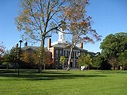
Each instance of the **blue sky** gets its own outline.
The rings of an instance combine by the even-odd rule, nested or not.
[[[113,34],[119,32],[127,32],[127,0],[89,0],[90,2],[90,3],[87,7],[87,15],[91,16],[92,17],[92,21],[94,22],[92,26],[98,33],[98,34],[102,35],[102,41],[97,42],[94,44],[90,43],[86,44],[84,44],[84,49],[95,52],[100,51],[99,47],[100,45],[100,44],[107,35],[112,33]],[[7,49],[11,49],[21,38],[21,33],[16,29],[15,20],[14,20],[17,15],[18,15],[19,5],[19,0],[0,0],[0,42],[3,42],[3,44],[6,48]],[[57,37],[55,36],[52,37],[52,42],[56,41],[57,39]]]

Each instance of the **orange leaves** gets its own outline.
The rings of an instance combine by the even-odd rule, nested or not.
[[[62,14],[64,21],[68,24],[66,25],[67,29],[68,30],[73,34],[72,36],[78,35],[76,36],[80,37],[76,39],[80,39],[79,38],[83,40],[83,42],[88,43],[86,42],[90,42],[94,43],[95,38],[96,40],[100,40],[100,35],[98,35],[96,31],[93,28],[92,30],[91,23],[92,23],[91,20],[92,18],[90,16],[86,16],[86,8],[85,10],[87,3],[88,5],[88,0],[72,0],[74,1],[70,1],[70,5],[69,6],[65,6],[61,9],[63,9],[63,14]]]
[[[70,11],[68,11],[67,14],[68,17],[72,17],[72,12]]]
[[[86,22],[82,21],[80,23],[81,26],[86,26]]]
[[[30,19],[26,19],[26,22],[31,22],[31,20]]]

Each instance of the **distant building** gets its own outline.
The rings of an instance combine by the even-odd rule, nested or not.
[[[28,46],[27,43],[24,43],[24,47],[22,49],[22,53],[27,53],[31,55],[31,57],[33,53],[38,52],[36,51],[40,49],[40,48],[36,46]],[[52,55],[50,51],[46,49],[48,48],[45,48],[45,49],[45,55],[46,59],[45,60],[45,64],[46,68],[53,68],[51,67],[52,61]],[[31,63],[30,62],[28,68],[30,65],[30,64],[35,65],[35,63],[32,64],[33,60]],[[38,53],[37,57],[38,55],[38,59],[40,55]],[[29,57],[28,59],[30,59]],[[38,60],[38,62],[39,62],[39,61]],[[37,64],[36,63],[36,65],[37,65]],[[42,66],[43,66],[43,65],[42,64]]]
[[[48,44],[46,49],[45,47],[46,52],[49,53],[52,61],[50,65],[50,68],[54,69],[57,68],[62,68],[62,65],[60,63],[60,56],[64,56],[66,57],[66,61],[64,65],[64,68],[66,68],[68,64],[68,62],[67,64],[70,53],[71,44],[67,41],[66,40],[65,35],[62,30],[61,30],[58,35],[58,40],[57,42],[53,42],[52,44],[50,37],[48,40]],[[87,50],[83,49],[83,43],[80,43],[79,46],[74,46],[71,58],[70,67],[73,68],[78,68],[78,65],[77,60],[80,54],[83,53],[84,53],[84,55],[89,53],[92,57],[93,56],[96,54],[92,52],[88,52]],[[23,48],[22,49],[23,51],[28,52],[32,52],[38,49],[39,49],[39,47],[33,46],[27,46],[27,43],[25,43]]]
[[[51,39],[49,37],[48,41],[48,45],[47,48],[52,54],[53,63],[52,66],[54,68],[62,68],[61,64],[60,63],[60,56],[64,56],[66,57],[66,61],[64,65],[64,67],[67,67],[68,58],[69,58],[71,44],[70,43],[66,41],[65,37],[65,33],[64,35],[63,31],[60,31],[58,35],[58,41],[56,42],[51,43]],[[87,50],[83,49],[83,43],[81,43],[80,43],[78,48],[78,46],[74,46],[71,58],[70,67],[73,68],[78,68],[77,60],[79,55],[80,54],[82,53],[87,54],[88,52]],[[93,53],[91,52],[91,54],[95,54]]]

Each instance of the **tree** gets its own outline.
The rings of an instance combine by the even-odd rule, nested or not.
[[[85,57],[84,54],[81,54],[78,59],[77,61],[79,66],[84,66],[85,60],[84,61]]]
[[[71,57],[74,46],[78,43],[85,43],[90,42],[94,43],[96,38],[97,41],[101,39],[99,38],[102,36],[98,35],[98,34],[94,29],[93,30],[91,26],[92,22],[91,19],[92,19],[91,17],[86,15],[86,5],[88,4],[88,0],[73,0],[69,3],[71,4],[68,6],[63,7],[63,11],[62,18],[64,18],[64,20],[62,22],[64,23],[63,28],[64,30],[68,30],[69,32],[72,36],[71,46],[69,59],[68,60],[68,69],[69,71]]]
[[[122,68],[124,71],[124,69],[127,64],[127,57],[126,59],[127,55],[127,51],[126,49],[123,53],[122,51],[118,58],[118,65],[123,67]]]
[[[64,68],[64,64],[66,61],[66,57],[64,56],[60,56],[60,63],[62,64],[62,68]]]
[[[92,57],[91,59],[90,54],[87,54],[86,56],[83,54],[81,54],[77,61],[79,65],[79,66],[83,66],[88,67],[89,70],[89,67],[92,63]]]
[[[38,47],[36,50],[27,51],[23,51],[21,56],[21,60],[24,62],[28,69],[29,68],[35,66],[33,65],[38,65],[40,60],[40,55],[39,57],[40,52]],[[44,50],[43,54],[45,55],[44,58],[42,66],[43,65],[44,65],[44,69],[45,71],[45,66],[46,64],[50,64],[51,60],[51,53],[45,50]]]
[[[33,66],[34,65],[34,61],[33,54],[35,52],[22,52],[21,57],[22,55],[21,60],[23,63],[24,61],[24,65],[28,67],[26,68],[30,67],[29,68]],[[37,55],[36,54],[36,56],[37,56]]]
[[[25,35],[23,35],[23,38],[28,38],[28,37],[34,40],[35,41],[39,41],[41,42],[40,57],[40,61],[41,59],[39,66],[40,64],[39,72],[41,72],[41,68],[42,62],[44,55],[43,56],[44,49],[44,45],[46,37],[48,37],[51,32],[53,32],[53,30],[58,30],[58,29],[61,24],[57,17],[59,17],[62,5],[64,4],[66,0],[21,0],[21,6],[22,10],[21,10],[19,15],[16,19],[17,27],[19,31],[24,30]]]
[[[43,55],[46,55],[42,58],[45,58],[41,61],[43,61],[41,65],[43,65],[44,66],[44,70],[45,70],[45,65],[47,64],[49,64],[47,65],[52,64],[52,59],[51,52],[50,52],[45,49],[43,53]],[[34,60],[34,62],[33,60],[34,64],[39,64],[40,62],[40,54],[39,56],[40,52],[41,51],[37,50],[33,53],[32,52],[33,55],[32,56]]]
[[[10,53],[10,51],[6,50],[3,57],[3,65],[5,65],[8,70],[9,66],[10,65],[14,65],[11,63],[13,63],[12,59],[13,61],[13,58]]]
[[[94,56],[92,60],[92,66],[97,68],[97,69],[102,65],[100,64],[104,61],[103,60],[101,55],[96,55],[98,56]]]
[[[12,47],[12,50],[11,48],[10,53],[11,59],[10,59],[12,63],[16,63],[17,53],[16,55],[17,51],[16,53],[16,48],[14,47]]]
[[[9,58],[10,60],[9,55],[9,51],[6,51],[3,57],[4,59],[2,64],[6,66],[7,70],[8,68],[8,66],[10,61]]]
[[[2,44],[2,41],[0,44],[0,60],[1,60],[4,54],[5,48]]]
[[[113,66],[114,70],[117,65],[118,67],[117,60],[120,53],[121,55],[121,52],[124,52],[127,48],[127,33],[121,32],[114,34],[110,34],[107,36],[106,37],[101,44],[100,48],[102,49],[102,52],[101,52],[105,59],[106,59],[110,62],[109,63]]]
[[[88,70],[89,68],[89,66],[92,65],[92,59],[90,55],[91,54],[87,54],[85,57],[85,60],[84,58],[86,66],[88,66]]]
[[[43,59],[44,71],[46,67],[45,68],[46,64],[48,65],[49,64],[51,64],[52,59],[51,52],[49,52],[49,51],[45,49],[43,53],[45,56],[43,58],[45,59]]]
[[[75,42],[77,42],[77,39],[82,40],[84,40],[84,42],[93,42],[93,39],[91,38],[87,35],[85,34],[93,34],[93,36],[99,40],[101,40],[96,32],[96,31],[91,28],[91,24],[90,21],[91,17],[86,17],[86,12],[85,8],[87,3],[88,5],[88,1],[86,0],[21,0],[21,10],[19,15],[16,19],[17,26],[18,30],[23,31],[24,31],[25,35],[23,35],[24,38],[28,38],[28,37],[34,40],[35,41],[39,41],[41,42],[40,57],[41,61],[39,68],[40,66],[40,70],[39,70],[41,73],[41,66],[44,55],[43,55],[45,39],[52,33],[55,32],[61,28],[64,30],[67,30],[66,34],[67,33],[72,34],[72,48],[73,48]],[[69,58],[69,62],[68,62],[70,65],[70,61],[71,57],[70,57]],[[77,38],[76,41],[73,39]],[[86,36],[81,36],[81,35],[85,35]],[[72,51],[72,49],[70,50]],[[70,55],[71,56],[71,53]]]
[[[112,69],[115,70],[115,67],[118,67],[117,62],[117,58],[113,56],[112,55],[110,59],[108,59],[108,62],[112,65]]]

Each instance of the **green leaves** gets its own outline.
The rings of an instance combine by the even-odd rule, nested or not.
[[[66,60],[65,56],[60,56],[60,63],[63,64],[64,64]]]
[[[100,55],[96,55],[98,56],[94,56],[92,62],[92,66],[97,68],[98,69],[100,67],[103,60],[102,61],[102,56]]]
[[[88,66],[92,64],[92,57],[91,59],[90,54],[87,54],[85,57],[84,54],[81,54],[79,58],[78,57],[78,62],[79,66]]]
[[[101,44],[100,48],[102,49],[102,55],[105,56],[103,57],[109,61],[109,62],[113,67],[114,68],[116,67],[114,66],[119,66],[121,62],[123,65],[123,61],[122,63],[123,59],[125,62],[126,58],[125,60],[125,55],[126,53],[125,52],[127,49],[126,45],[127,47],[127,33],[123,32],[120,32],[115,34],[110,34],[107,36],[106,37]]]
[[[119,33],[117,33],[113,35],[114,34],[110,34],[107,36],[106,37],[101,44],[100,47],[103,51],[104,54],[105,52],[106,56],[108,53],[109,57],[113,55],[113,56],[117,56],[117,53],[121,53],[119,52],[124,51],[127,43],[127,33],[121,32]]]
[[[125,51],[120,53],[118,58],[118,62],[119,66],[122,66],[123,71],[124,69],[127,64],[127,50],[125,50]]]

